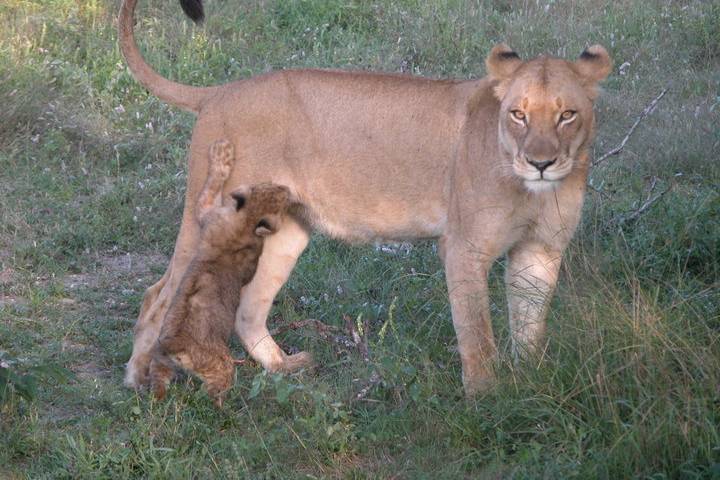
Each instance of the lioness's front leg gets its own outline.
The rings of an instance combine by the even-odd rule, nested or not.
[[[533,353],[540,345],[543,340],[545,328],[545,319],[551,297],[558,279],[558,274],[561,263],[561,252],[549,248],[538,242],[527,241],[519,244],[512,248],[508,255],[508,262],[505,278],[508,303],[513,355],[517,359],[525,355]]]
[[[461,359],[463,384],[467,395],[472,395],[490,387],[494,380],[494,366],[497,356],[497,352],[491,324],[488,293],[487,274],[495,255],[489,257],[486,252],[480,252],[463,242],[444,239],[443,243],[446,274],[453,323],[457,337],[459,354]]]
[[[312,358],[308,353],[304,352],[288,356],[283,352],[270,335],[266,323],[275,296],[286,282],[300,255],[309,242],[309,232],[291,217],[287,217],[278,231],[265,239],[264,247],[253,280],[242,289],[240,305],[236,319],[236,330],[240,339],[249,355],[269,371],[295,371],[312,363]]]

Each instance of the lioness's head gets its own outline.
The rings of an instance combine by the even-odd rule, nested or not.
[[[519,56],[506,45],[502,44],[493,48],[486,61],[489,75],[498,82],[493,92],[501,100],[499,126],[500,145],[511,158],[513,171],[530,191],[540,191],[552,189],[568,175],[579,162],[579,157],[591,142],[594,126],[593,102],[597,95],[597,84],[608,76],[612,67],[611,59],[603,46],[595,45],[585,50],[575,62],[544,56],[528,61],[522,61]]]

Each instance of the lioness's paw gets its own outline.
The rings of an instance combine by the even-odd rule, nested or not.
[[[482,374],[478,374],[471,377],[463,374],[462,380],[466,397],[470,398],[488,393],[490,391],[496,386],[496,379],[494,373],[490,372],[485,372]]]
[[[234,147],[228,140],[218,140],[211,145],[210,150],[210,174],[222,180],[224,180],[228,178],[232,169],[234,158]]]
[[[285,356],[281,370],[285,373],[291,373],[295,372],[304,368],[309,368],[314,366],[314,360],[312,356],[309,352],[298,352],[300,353]]]
[[[123,383],[128,388],[136,390],[140,390],[149,385],[149,367],[148,363],[143,364],[135,360],[131,359],[127,365],[125,378]]]

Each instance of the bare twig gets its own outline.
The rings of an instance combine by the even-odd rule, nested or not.
[[[233,359],[233,363],[238,366],[249,365],[253,365],[253,367],[256,363],[253,359],[248,357],[249,358],[239,359]]]
[[[671,190],[671,187],[666,188],[666,189],[652,197],[649,197],[641,206],[641,207],[631,214],[627,216],[622,219],[622,223],[625,223],[636,220],[638,218],[644,213],[655,203],[663,197],[667,192]]]
[[[346,329],[349,333],[355,346],[365,362],[370,364],[370,355],[368,343],[369,331],[369,322],[365,318],[361,324],[359,318],[355,321],[348,315],[343,315],[346,327]],[[377,370],[372,370],[369,378],[354,397],[354,401],[364,401],[372,389],[382,381],[382,377]]]
[[[647,117],[655,108],[658,103],[668,91],[668,88],[664,88],[657,97],[655,97],[641,113],[620,143],[615,147],[601,156],[592,163],[593,168],[611,157],[620,154],[631,137],[643,119]]]
[[[593,186],[588,183],[587,186],[588,189],[600,195],[605,198],[609,198],[610,196],[608,193]]]
[[[306,319],[288,323],[272,330],[270,333],[271,336],[275,336],[291,330],[295,330],[312,326],[321,336],[325,337],[329,336],[331,332],[337,332],[342,331],[337,327],[326,324],[316,319]]]
[[[648,195],[644,202],[634,211],[628,214],[616,216],[611,222],[612,224],[619,225],[637,220],[640,216],[650,209],[650,207],[663,197],[667,192],[671,190],[671,185],[662,191],[654,195],[653,194],[658,182],[658,177],[653,177],[649,190]]]

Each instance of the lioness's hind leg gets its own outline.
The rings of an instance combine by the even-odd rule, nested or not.
[[[128,387],[137,389],[147,385],[149,380],[148,376],[152,350],[156,344],[163,322],[165,315],[193,253],[193,248],[196,241],[198,228],[197,222],[187,219],[193,217],[187,212],[183,218],[183,222],[171,263],[162,279],[148,289],[134,331],[133,351],[127,365],[124,383]]]
[[[202,187],[202,181],[207,184],[206,174],[210,173],[209,160],[212,154],[208,154],[210,147],[206,144],[199,142],[193,142],[190,149],[188,180],[183,217],[170,266],[161,280],[147,290],[141,311],[136,322],[132,355],[128,362],[124,385],[133,388],[140,388],[148,383],[148,374],[152,348],[155,346],[165,315],[185,271],[195,253],[200,231],[196,210]],[[233,157],[233,148],[229,143],[221,148],[222,142],[213,151],[220,160],[216,178],[221,178],[220,186],[209,189],[220,191],[231,169],[227,161]],[[196,130],[201,127],[196,125]]]
[[[167,305],[167,289],[168,282],[172,277],[172,270],[173,260],[161,279],[146,289],[137,322],[134,329],[134,342],[132,356],[128,362],[124,384],[131,388],[138,388],[147,384],[149,380],[149,367],[151,359],[151,351],[160,329],[161,319]]]
[[[222,201],[222,192],[225,182],[229,176],[235,159],[233,146],[228,140],[218,140],[211,145],[209,151],[209,155],[208,176],[199,197],[196,210],[197,218],[201,219],[208,210],[221,205]]]

